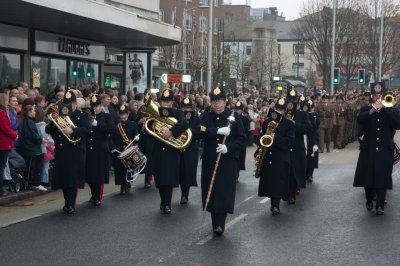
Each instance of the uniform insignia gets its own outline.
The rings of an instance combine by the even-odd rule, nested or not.
[[[284,98],[280,98],[282,99],[279,99],[278,104],[280,105],[284,105],[285,103],[285,102]]]
[[[163,109],[162,112],[162,113],[164,117],[168,117],[169,115],[169,111],[167,109]]]
[[[237,107],[240,107],[241,106],[241,102],[239,100],[236,104]]]
[[[206,132],[206,127],[202,125],[200,125],[200,131],[202,132]]]
[[[69,91],[67,91],[65,95],[66,100],[67,99],[70,99],[71,97],[71,92]]]
[[[278,117],[277,113],[275,112],[274,111],[271,115],[271,118],[274,120],[276,120]]]
[[[305,101],[305,97],[302,95],[301,94],[300,101]]]
[[[292,102],[289,102],[287,105],[287,109],[291,110],[292,108],[293,110],[293,106],[294,107]]]
[[[290,92],[290,96],[294,96],[292,97],[296,96],[296,92],[293,88]]]
[[[68,107],[64,106],[62,109],[62,111],[61,111],[63,115],[68,115],[69,111]]]
[[[121,105],[120,110],[123,111],[126,109],[125,105]]]
[[[220,91],[219,87],[217,87],[213,90],[213,94],[215,95],[219,95],[221,93],[221,89]]]
[[[185,103],[183,104],[189,104],[190,102],[189,98],[185,98],[183,102]]]
[[[380,93],[382,89],[380,85],[378,83],[374,88],[374,89],[376,93]]]
[[[166,89],[163,93],[164,98],[165,97],[169,97],[170,95],[170,93],[168,89]]]
[[[97,102],[97,98],[94,94],[91,99],[91,101],[94,102],[92,103]]]
[[[191,112],[187,112],[186,117],[187,121],[188,120],[190,119],[192,115]]]

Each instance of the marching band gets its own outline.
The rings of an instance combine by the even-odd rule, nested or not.
[[[188,204],[190,187],[197,186],[197,169],[199,158],[201,162],[201,190],[203,210],[210,212],[214,235],[221,236],[224,232],[227,215],[234,212],[236,188],[240,171],[245,169],[246,148],[247,144],[246,116],[243,112],[243,102],[239,99],[233,103],[223,88],[216,87],[209,94],[210,106],[198,114],[192,99],[187,95],[177,100],[172,90],[168,88],[162,91],[157,102],[149,89],[133,109],[124,103],[119,105],[115,114],[106,107],[110,98],[95,94],[90,95],[90,108],[88,112],[77,109],[76,96],[70,89],[66,92],[63,99],[50,109],[50,121],[45,130],[54,137],[56,147],[52,188],[62,188],[65,200],[64,213],[73,215],[78,191],[86,181],[89,185],[92,195],[89,201],[95,206],[101,205],[103,186],[108,183],[110,165],[114,168],[115,184],[120,186],[120,195],[128,193],[132,182],[142,171],[145,175],[145,188],[149,188],[153,179],[160,196],[160,209],[162,214],[171,214],[172,190],[180,185],[181,193],[180,204]],[[382,84],[375,84],[372,90],[371,104],[360,101],[351,106],[361,106],[357,112],[358,133],[349,118],[351,100],[346,106],[342,95],[337,95],[335,105],[329,103],[329,95],[306,97],[293,88],[287,91],[286,97],[281,96],[264,110],[266,118],[262,121],[257,150],[254,155],[255,167],[254,176],[259,179],[258,196],[271,198],[271,215],[279,215],[281,199],[294,205],[301,189],[313,181],[314,168],[318,168],[318,153],[330,152],[330,143],[332,138],[335,148],[342,148],[353,140],[351,135],[357,135],[361,145],[353,186],[365,188],[367,211],[373,210],[373,198],[376,197],[376,210],[378,215],[383,215],[386,190],[392,188],[393,155],[399,152],[393,140],[395,130],[400,129],[400,111],[394,107],[397,100],[395,95],[388,94]],[[368,101],[370,95],[364,94]]]

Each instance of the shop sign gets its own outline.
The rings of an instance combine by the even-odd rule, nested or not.
[[[0,23],[0,47],[13,49],[24,50],[28,50],[28,29],[26,28],[9,25]]]
[[[32,71],[32,79],[33,87],[41,87],[40,84],[40,68],[33,68]]]
[[[36,30],[35,33],[35,52],[58,55],[99,61],[104,61],[105,55],[105,45],[102,43],[67,36]]]

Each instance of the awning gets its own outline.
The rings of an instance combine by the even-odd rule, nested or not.
[[[177,44],[181,41],[181,28],[152,19],[115,7],[100,2],[89,0],[70,0],[66,1],[44,0],[1,0],[0,21],[7,23],[11,23],[31,28],[47,31],[88,39],[105,43],[106,47],[122,49],[143,48]]]
[[[306,84],[303,82],[299,80],[287,79],[283,79],[283,81],[288,83],[290,85],[296,87],[306,87]]]

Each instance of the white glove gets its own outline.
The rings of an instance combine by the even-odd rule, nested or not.
[[[95,118],[92,122],[92,126],[96,127],[97,125],[97,121]]]
[[[226,145],[218,144],[218,148],[217,146],[216,151],[218,153],[226,154],[228,151]]]
[[[318,146],[317,145],[313,145],[313,152],[317,152],[318,150]]]
[[[231,131],[230,127],[221,127],[223,128],[219,128],[217,132],[217,134],[228,136],[229,136]]]
[[[135,136],[133,140],[135,142],[139,141],[140,139],[140,134],[139,134]]]

